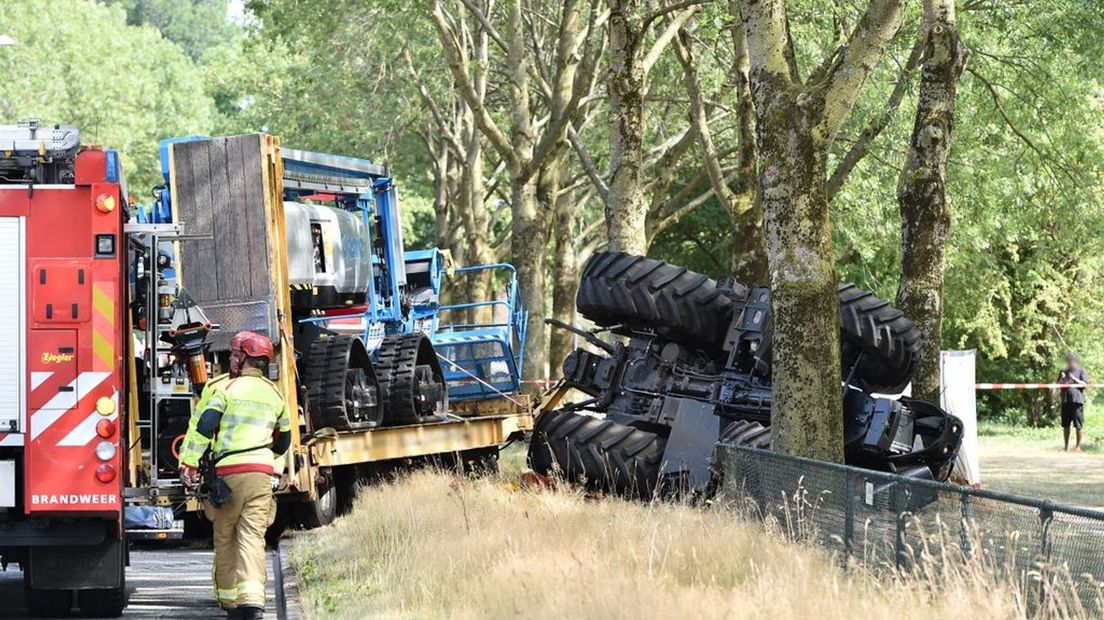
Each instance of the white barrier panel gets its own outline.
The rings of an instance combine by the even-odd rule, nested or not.
[[[941,351],[941,407],[960,419],[964,425],[962,445],[955,466],[954,477],[976,487],[981,485],[977,431],[977,414],[975,384],[975,350],[964,351]]]

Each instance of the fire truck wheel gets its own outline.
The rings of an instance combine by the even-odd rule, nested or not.
[[[78,605],[83,616],[98,618],[115,618],[121,616],[128,603],[128,595],[124,578],[122,585],[118,588],[99,590],[82,590],[77,593]]]
[[[25,576],[25,603],[28,615],[33,618],[52,618],[69,616],[72,605],[72,592],[65,590],[51,590],[35,589],[26,584]]]
[[[576,300],[579,313],[600,325],[609,326],[623,324],[630,328],[654,329],[661,336],[690,346],[720,350],[735,304],[731,298],[709,277],[663,261],[619,252],[598,252],[588,261],[583,272]]]

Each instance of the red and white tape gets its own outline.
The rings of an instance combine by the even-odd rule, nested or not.
[[[1104,384],[1084,384],[1044,383],[975,383],[975,390],[1011,390],[1034,389],[1057,389],[1074,387],[1087,388],[1097,388],[1104,387]],[[520,382],[524,384],[538,385],[543,387],[547,387],[556,383],[559,380],[549,379],[544,379],[540,380],[524,380]]]
[[[1104,386],[1104,384],[1076,384],[1054,383],[977,383],[974,387],[978,390],[1007,390],[1030,389],[1055,389],[1075,387],[1084,388],[1094,388]]]

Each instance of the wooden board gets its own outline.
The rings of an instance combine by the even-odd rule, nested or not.
[[[245,135],[175,143],[173,147],[171,179],[174,219],[184,225],[184,235],[203,237],[181,241],[181,282],[190,295],[221,328],[214,338],[213,349],[224,350],[233,333],[247,329],[272,335],[276,329],[270,252],[266,221],[261,135]]]

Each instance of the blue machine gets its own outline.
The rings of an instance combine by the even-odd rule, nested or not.
[[[289,270],[293,308],[305,309],[294,317],[302,325],[315,325],[331,332],[357,335],[374,359],[384,338],[398,334],[427,334],[441,364],[450,401],[493,399],[519,391],[527,314],[522,305],[515,270],[508,263],[454,268],[448,253],[437,249],[405,251],[401,228],[398,190],[387,166],[364,159],[282,148],[283,192],[287,229]],[[497,298],[441,305],[441,292],[479,271],[491,271]],[[156,199],[146,217],[152,223],[169,222],[172,216],[168,155],[171,144],[206,139],[198,135],[161,141],[162,171],[166,184],[155,193]],[[491,314],[490,320],[472,321],[465,317]]]

